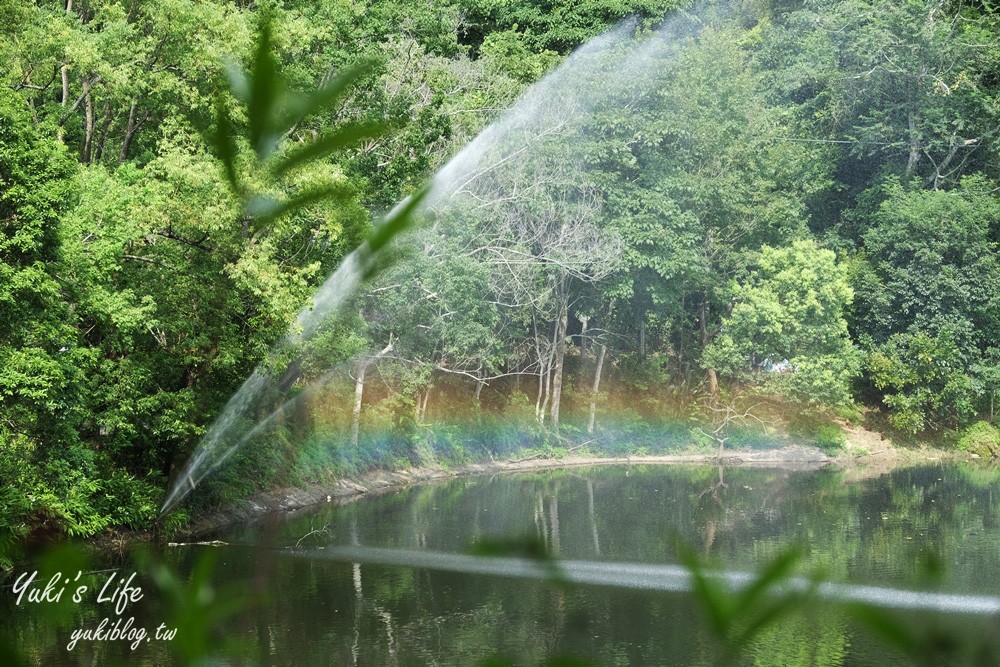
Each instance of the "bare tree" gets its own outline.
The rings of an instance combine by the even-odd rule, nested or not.
[[[745,426],[754,422],[766,428],[770,424],[754,413],[759,404],[741,410],[737,405],[739,397],[735,396],[724,402],[720,402],[716,396],[710,396],[706,406],[712,416],[708,431],[698,426],[696,430],[717,444],[717,451],[716,460],[720,462],[723,460],[723,455],[726,442],[731,439],[733,426]]]
[[[622,254],[620,237],[599,227],[600,201],[596,188],[580,182],[580,170],[560,147],[531,145],[536,148],[467,185],[461,194],[461,201],[477,213],[476,219],[484,221],[465,242],[465,253],[490,264],[494,291],[497,300],[520,312],[521,321],[530,323],[529,337],[532,344],[521,352],[533,352],[532,359],[521,359],[521,367],[532,366],[537,373],[536,417],[543,423],[548,416],[553,427],[559,428],[569,314],[577,284],[598,282],[615,270]]]
[[[430,366],[434,375],[447,374],[474,382],[477,405],[484,388],[501,377],[536,377],[535,418],[558,429],[561,414],[570,314],[579,302],[581,287],[601,281],[617,268],[623,252],[620,236],[600,226],[601,196],[596,187],[579,179],[584,170],[573,153],[572,108],[559,108],[521,133],[513,133],[505,142],[489,146],[473,168],[456,179],[447,195],[435,199],[435,223],[411,237],[416,259],[388,275],[371,292],[372,316],[401,334],[396,347],[402,364]],[[486,275],[485,295],[472,306],[455,285],[480,290],[479,276]],[[416,397],[417,422],[425,418],[428,392],[422,389]],[[485,340],[480,332],[484,326],[494,333]]]

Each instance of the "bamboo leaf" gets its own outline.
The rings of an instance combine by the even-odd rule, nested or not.
[[[314,93],[299,99],[289,107],[289,111],[296,122],[330,105],[343,96],[347,89],[372,69],[373,61],[365,60],[345,70]]]
[[[718,637],[725,639],[728,635],[732,617],[730,609],[732,604],[728,594],[718,582],[710,580],[705,574],[702,567],[694,553],[686,547],[680,547],[679,552],[682,562],[690,573],[693,590],[696,599],[700,602],[708,617],[711,627]]]
[[[751,610],[754,606],[759,604],[761,599],[771,588],[776,586],[789,577],[801,557],[798,549],[792,548],[780,554],[765,567],[752,581],[750,585],[745,588],[737,595],[733,612],[737,617]]]
[[[240,195],[242,191],[235,167],[236,149],[233,137],[233,130],[228,117],[223,99],[220,95],[216,100],[216,131],[212,137],[212,142],[218,156],[222,162],[226,177],[234,193]]]
[[[866,627],[883,641],[906,653],[911,653],[915,652],[920,643],[914,635],[902,624],[885,612],[866,605],[850,605],[848,610],[852,617]]]
[[[239,65],[231,61],[225,63],[223,70],[227,80],[233,93],[239,100],[245,104],[249,102],[250,96],[250,81],[247,75]]]
[[[257,221],[256,227],[260,227],[277,218],[324,199],[336,196],[342,192],[342,188],[335,186],[328,186],[309,190],[282,202],[272,197],[266,196],[255,197],[247,203],[246,212]]]
[[[376,253],[391,240],[410,226],[415,218],[415,213],[420,204],[429,192],[429,184],[408,197],[402,204],[392,211],[377,225],[366,241],[366,246],[369,253]]]
[[[349,125],[291,152],[288,156],[282,159],[274,166],[273,171],[275,175],[282,175],[304,163],[318,159],[352,144],[364,139],[381,135],[386,129],[384,124],[378,123],[359,123]]]
[[[276,148],[281,133],[275,131],[276,106],[283,88],[277,69],[277,63],[272,53],[271,44],[272,40],[270,21],[266,16],[262,21],[253,68],[253,76],[250,84],[248,110],[250,141],[261,160],[266,159]]]
[[[793,595],[775,600],[764,606],[762,611],[758,611],[752,621],[744,626],[738,635],[730,639],[730,650],[738,651],[754,639],[763,629],[779,620],[783,617],[794,613],[799,610],[806,600],[801,596]]]
[[[248,200],[245,205],[245,212],[252,218],[269,218],[274,216],[275,212],[281,208],[282,202],[274,197],[261,195],[253,197]]]

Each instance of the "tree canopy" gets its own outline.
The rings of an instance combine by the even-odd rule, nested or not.
[[[145,526],[154,519],[156,499],[237,389],[289,330],[317,287],[372,230],[373,220],[415,191],[493,122],[519,127],[493,149],[500,166],[462,175],[466,179],[351,304],[311,340],[286,391],[320,422],[395,434],[382,460],[360,443],[351,460],[361,467],[428,459],[427,442],[454,453],[454,434],[435,420],[520,423],[517,441],[551,442],[622,419],[646,426],[663,415],[699,420],[695,398],[752,390],[832,417],[860,404],[885,414],[894,429],[942,435],[979,419],[992,420],[1000,382],[1000,150],[1000,15],[990,3],[858,0],[713,3],[695,12],[669,0],[611,0],[492,3],[470,0],[251,3],[113,0],[22,3],[0,0],[0,346],[0,472],[4,477],[0,531],[93,533],[112,525]],[[282,77],[267,116],[248,111],[259,98],[251,65],[263,63]],[[234,495],[280,481],[280,469],[251,480],[233,472]],[[310,431],[302,458],[341,449]],[[324,394],[309,385],[336,366],[347,373]],[[275,418],[283,448],[294,450],[289,424]],[[544,78],[575,61],[574,78]],[[266,25],[268,60],[255,51]],[[532,110],[518,120],[503,115],[510,107]],[[303,104],[317,90],[328,104]]]

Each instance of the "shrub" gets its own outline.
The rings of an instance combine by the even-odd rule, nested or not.
[[[835,453],[844,447],[847,442],[846,436],[841,428],[833,424],[822,424],[817,427],[815,434],[814,444],[829,454]]]
[[[790,433],[821,449],[828,454],[833,454],[842,449],[847,443],[846,435],[838,425],[829,421],[821,415],[813,414],[800,416],[789,425]]]
[[[985,421],[979,421],[965,429],[959,439],[957,445],[960,450],[988,458],[1000,458],[1000,429]]]

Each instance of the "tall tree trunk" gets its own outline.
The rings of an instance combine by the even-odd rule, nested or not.
[[[61,82],[62,86],[62,94],[60,103],[62,107],[66,107],[69,103],[69,64],[64,62],[60,69]],[[63,139],[64,128],[60,123],[57,133],[57,140],[61,143]],[[67,14],[71,14],[73,9],[73,0],[67,0],[65,10]]]
[[[113,119],[113,105],[109,101],[102,125],[96,149],[94,153],[93,160],[95,162],[100,162],[102,158],[105,144],[111,123]]]
[[[62,107],[66,107],[68,105],[69,93],[69,68],[68,64],[64,64],[61,68],[62,96],[60,103]]]
[[[481,413],[482,409],[481,400],[481,394],[484,387],[486,383],[481,380],[477,380],[477,386],[475,394],[476,410],[479,417],[481,420]]]
[[[359,439],[360,420],[365,380],[369,362],[365,361],[359,367],[357,373],[355,389],[355,399],[352,414],[352,426],[350,444],[352,450],[356,450],[358,445]]]
[[[678,327],[677,330],[678,337],[677,350],[677,364],[681,373],[686,373],[684,353],[684,341],[688,332],[686,331],[684,327]],[[682,295],[679,313],[686,313],[686,305],[684,297]]]
[[[586,315],[579,315],[578,313],[577,317],[581,323],[581,333],[580,342],[581,348],[580,353],[582,358],[586,357],[588,348],[588,328],[590,317]]]
[[[544,383],[542,374],[545,368],[538,368],[538,392],[535,398],[535,419],[542,422],[542,394]]]
[[[710,368],[706,370],[707,377],[709,384],[709,392],[713,397],[718,395],[719,391],[719,387],[717,373],[715,369]]]
[[[68,63],[64,63],[61,68],[62,92],[61,106],[65,107],[68,103],[69,95],[69,77],[68,73],[69,69]],[[67,0],[65,10],[67,14],[71,14],[73,10],[73,0]]]
[[[137,114],[138,104],[138,100],[134,99],[130,107],[125,133],[122,146],[119,157],[119,164],[123,164],[127,160],[132,142],[138,127]]]
[[[360,423],[363,395],[366,373],[371,364],[387,354],[393,349],[393,343],[390,338],[389,344],[377,354],[362,361],[358,368],[355,389],[355,400],[352,413],[351,448],[356,449],[359,441]]]
[[[556,348],[556,341],[559,331],[559,320],[557,319],[553,329],[553,337],[546,352],[546,358],[544,364],[544,390],[543,399],[538,416],[540,423],[544,424],[545,416],[549,409],[550,402],[552,397],[552,381],[553,375],[552,370],[555,362]]]
[[[536,399],[536,404],[535,408],[536,418],[539,422],[543,422],[543,414],[542,401],[544,390],[544,375],[547,371],[544,366],[544,362],[540,360],[540,366],[538,374],[538,385]]]
[[[712,338],[712,334],[709,332],[707,320],[708,312],[708,307],[704,299],[700,302],[699,311],[699,321],[701,336],[701,340],[702,352],[706,349]],[[717,396],[719,390],[717,373],[715,369],[709,368],[706,372],[709,385],[709,391],[711,396]]]
[[[646,319],[640,314],[639,324],[638,328],[639,332],[639,336],[640,358],[646,358]]]
[[[430,387],[424,391],[419,393],[416,400],[415,415],[417,424],[421,424],[425,422],[427,406],[430,394]]]
[[[535,410],[536,418],[539,422],[543,422],[543,415],[542,402],[544,387],[544,378],[547,374],[547,368],[546,361],[547,353],[543,355],[538,332],[537,320],[534,312],[532,312],[532,320],[536,353],[538,360],[538,384]]]
[[[607,344],[601,346],[595,371],[589,414],[587,434],[593,434],[595,423],[597,402],[603,365],[605,359]]]
[[[905,176],[909,177],[913,175],[921,156],[921,151],[919,143],[919,138],[916,127],[916,120],[915,115],[911,112],[908,117],[909,144],[909,153]]]
[[[94,116],[93,101],[90,92],[90,83],[85,81],[83,85],[85,98],[84,102],[85,110],[85,136],[83,145],[81,151],[81,162],[87,164],[91,164],[92,146],[94,131]]]
[[[568,323],[568,295],[564,294],[562,299],[555,343],[555,360],[553,374],[553,382],[551,416],[552,427],[557,430],[559,426],[561,394],[563,379],[563,373],[566,350],[566,335]]]

